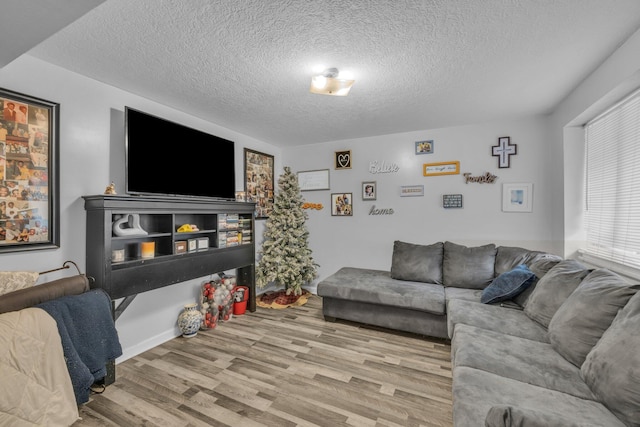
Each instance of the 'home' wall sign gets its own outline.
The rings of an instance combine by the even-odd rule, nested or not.
[[[369,215],[393,215],[395,211],[391,208],[381,208],[379,209],[374,206],[376,205],[373,205],[369,211]]]

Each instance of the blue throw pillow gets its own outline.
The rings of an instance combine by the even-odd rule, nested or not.
[[[525,290],[534,283],[537,279],[534,273],[530,271],[526,265],[522,264],[511,270],[501,274],[493,280],[491,284],[482,291],[481,302],[487,304],[494,303],[511,299]]]

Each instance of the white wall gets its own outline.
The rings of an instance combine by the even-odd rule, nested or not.
[[[124,106],[128,106],[211,133],[236,142],[236,185],[238,190],[243,189],[243,147],[275,155],[276,168],[281,168],[281,152],[278,148],[230,130],[185,114],[163,105],[65,70],[29,56],[24,55],[0,69],[0,87],[51,101],[60,103],[60,224],[61,240],[60,249],[0,254],[0,270],[18,270],[43,271],[58,267],[66,260],[74,260],[85,271],[85,216],[83,195],[102,194],[106,186],[113,180],[119,192],[124,193]],[[117,329],[124,351],[123,360],[178,335],[176,319],[184,304],[195,300],[203,279],[178,284],[139,295],[116,322]],[[180,151],[189,148],[179,144],[165,165],[148,165],[158,173],[177,173],[193,165],[197,159]],[[48,274],[40,278],[40,282],[56,279],[71,273],[62,272]],[[258,221],[256,235],[261,235],[263,223]],[[216,173],[225,173],[216,166]]]
[[[298,147],[284,150],[284,163],[296,171],[330,169],[330,190],[302,192],[306,201],[325,205],[323,211],[309,210],[310,245],[315,261],[320,264],[319,275],[320,280],[344,266],[385,269],[390,268],[394,240],[425,244],[446,240],[472,246],[491,242],[554,252],[563,246],[552,236],[551,223],[562,219],[552,217],[551,199],[559,184],[549,170],[549,142],[546,117],[533,117],[520,120],[412,132]],[[506,213],[501,211],[502,183],[533,183],[533,213]],[[511,137],[511,143],[517,145],[518,154],[511,157],[511,167],[500,169],[491,149],[503,135]],[[331,216],[330,201],[331,193],[353,192],[354,212],[352,217]],[[441,162],[459,160],[461,175],[423,177],[422,163]],[[352,170],[334,170],[334,151],[352,150]],[[371,174],[368,165],[373,161],[395,163],[401,168],[397,173]],[[490,172],[498,176],[495,184],[465,183],[462,175],[466,171],[475,176]],[[442,194],[463,194],[463,209],[443,209]],[[361,185],[362,181],[376,181],[378,194],[375,201],[362,201]],[[399,187],[405,185],[424,185],[424,197],[399,197]],[[415,141],[434,139],[434,154],[414,155]],[[372,206],[393,209],[394,215],[368,215]]]

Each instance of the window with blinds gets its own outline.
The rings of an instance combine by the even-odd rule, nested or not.
[[[585,205],[585,221],[587,245],[582,252],[591,257],[640,270],[640,91],[638,91],[585,125],[586,148]]]

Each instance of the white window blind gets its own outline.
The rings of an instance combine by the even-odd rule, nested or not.
[[[640,91],[633,94],[585,126],[586,150],[586,171],[585,188],[586,192],[585,219],[587,247],[582,250],[587,255],[635,269],[640,269]]]

